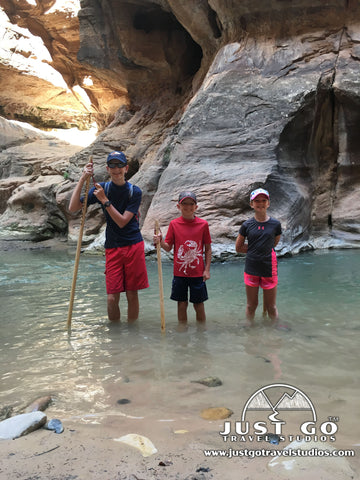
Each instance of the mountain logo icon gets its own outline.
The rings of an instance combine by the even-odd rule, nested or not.
[[[245,421],[247,411],[267,411],[271,412],[268,417],[271,421],[277,421],[276,417],[280,411],[308,411],[312,416],[314,423],[317,418],[315,409],[310,399],[306,394],[296,387],[286,384],[272,384],[263,387],[256,391],[248,400],[243,408],[241,420]],[[276,398],[276,401],[271,401],[269,397],[270,393],[272,398]]]

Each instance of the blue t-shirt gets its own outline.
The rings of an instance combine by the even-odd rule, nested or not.
[[[127,181],[122,187],[110,182],[109,187],[106,193],[107,197],[115,208],[122,214],[127,210],[134,214],[131,220],[121,229],[110,216],[106,209],[104,211],[106,218],[107,225],[105,234],[106,238],[105,243],[105,248],[113,248],[122,247],[138,243],[143,240],[140,230],[137,216],[142,196],[142,190],[134,184],[132,188],[132,196],[130,192],[130,186]],[[92,187],[88,195],[88,205],[97,203],[102,204],[93,193],[96,188]],[[105,190],[105,182],[100,182],[100,184]]]
[[[259,222],[253,217],[244,222],[241,226],[239,231],[240,235],[246,237],[248,242],[248,248],[245,263],[245,272],[250,275],[265,277],[271,277],[273,270],[273,261],[276,261],[276,256],[272,254],[274,247],[275,238],[282,233],[281,225],[279,221],[270,217],[266,222]]]

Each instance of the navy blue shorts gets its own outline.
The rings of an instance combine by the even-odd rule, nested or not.
[[[173,300],[180,302],[184,302],[188,301],[188,289],[190,289],[190,303],[201,303],[208,299],[208,296],[206,284],[202,277],[184,277],[174,276],[172,283],[172,290],[170,298]]]

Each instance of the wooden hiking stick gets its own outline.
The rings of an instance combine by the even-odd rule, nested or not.
[[[83,234],[84,228],[87,205],[87,200],[89,189],[90,179],[90,175],[86,181],[85,193],[83,205],[82,210],[82,215],[80,228],[79,233],[75,258],[75,262],[71,290],[69,307],[67,320],[67,324],[68,334],[71,330],[71,324],[72,314],[75,292],[76,283],[79,263],[81,248]],[[93,159],[90,155],[90,163],[93,163]]]
[[[161,252],[161,248],[160,243],[156,243],[157,255],[158,272],[159,282],[159,291],[160,303],[161,325],[161,332],[164,333],[165,331],[165,321],[164,304],[163,281],[162,271]],[[156,219],[155,224],[155,226],[154,231],[156,235],[158,235],[160,231],[159,223]]]

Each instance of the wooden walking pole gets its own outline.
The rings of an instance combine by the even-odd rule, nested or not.
[[[162,271],[161,254],[161,248],[160,243],[156,243],[157,255],[158,272],[159,282],[159,291],[160,303],[161,325],[161,332],[164,333],[165,331],[165,321],[164,304],[163,281]],[[159,223],[156,219],[155,224],[155,234],[158,235],[160,231]]]
[[[86,181],[85,193],[83,205],[82,210],[82,215],[80,228],[79,233],[75,258],[75,262],[71,290],[69,307],[67,320],[67,324],[68,334],[71,330],[71,323],[73,306],[74,300],[76,283],[81,249],[82,240],[84,228],[85,220],[87,205],[87,200],[89,189],[90,179],[90,175]],[[92,156],[90,156],[90,163],[94,162],[93,161]]]

